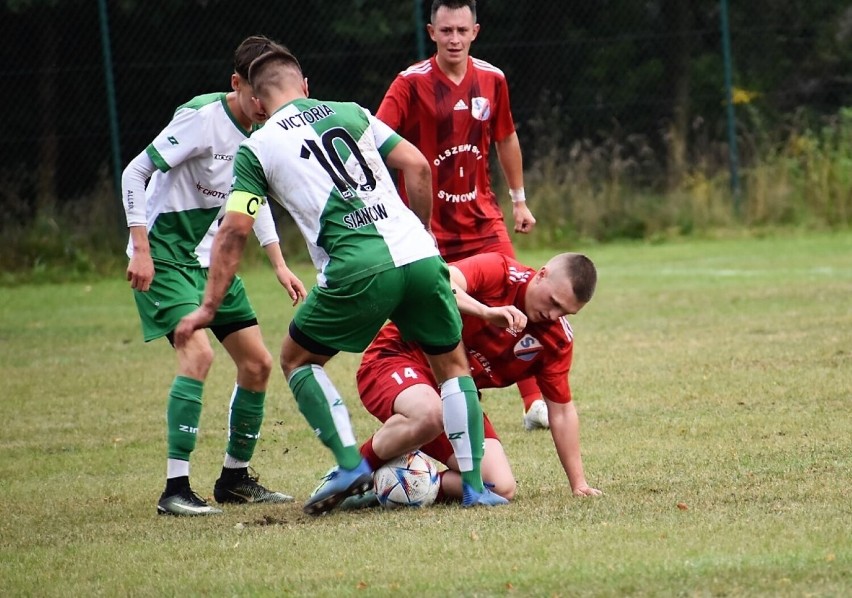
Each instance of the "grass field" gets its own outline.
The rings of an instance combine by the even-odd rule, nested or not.
[[[577,338],[571,384],[581,416],[584,457],[589,482],[606,493],[598,499],[573,499],[546,432],[524,432],[517,390],[487,391],[482,399],[505,444],[519,482],[517,500],[506,508],[469,510],[443,506],[414,511],[335,512],[319,519],[302,515],[301,504],[331,463],[331,456],[311,434],[278,370],[272,378],[262,439],[253,464],[269,486],[296,495],[296,503],[283,506],[227,507],[223,516],[198,520],[156,517],[155,506],[165,474],[164,397],[174,373],[173,355],[164,341],[143,345],[130,293],[124,281],[0,288],[0,360],[4,422],[0,428],[0,592],[4,596],[298,596],[849,596],[852,587],[852,233],[585,247],[598,266],[600,279],[595,299],[572,320]],[[193,483],[201,495],[210,496],[221,462],[233,367],[220,349],[207,384],[201,434],[193,460]],[[273,355],[293,311],[264,267],[244,274]],[[376,426],[354,397],[355,355],[340,355],[327,368],[346,398],[360,439]],[[520,256],[538,267],[550,254],[537,252]],[[302,267],[303,281],[313,282],[311,269]]]

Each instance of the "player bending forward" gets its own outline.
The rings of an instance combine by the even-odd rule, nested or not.
[[[554,445],[575,496],[598,496],[602,492],[588,485],[583,468],[579,438],[579,418],[572,399],[568,378],[573,356],[573,331],[565,316],[576,314],[593,297],[597,276],[595,266],[586,256],[574,253],[560,253],[537,271],[499,253],[486,253],[450,264],[451,277],[463,320],[463,339],[477,389],[507,387],[526,377],[535,377],[545,397]],[[461,483],[450,441],[442,432],[439,388],[421,351],[402,339],[395,326],[388,324],[366,350],[356,376],[363,405],[384,424],[359,449],[374,470],[392,458],[418,448],[450,468],[442,473],[438,502],[461,497]],[[506,499],[512,499],[517,486],[508,460],[491,422],[484,416],[486,441],[481,473],[485,482]],[[351,500],[346,506],[370,504],[369,497],[362,501]]]

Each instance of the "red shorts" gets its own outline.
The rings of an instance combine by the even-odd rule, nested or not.
[[[393,413],[396,397],[404,390],[418,384],[429,384],[434,390],[438,387],[430,367],[417,360],[405,355],[394,356],[378,355],[368,349],[357,372],[356,377],[360,398],[367,411],[384,423]],[[454,453],[448,438],[443,433],[420,449],[446,466],[448,460]],[[484,422],[485,438],[500,439],[487,416],[483,414]]]

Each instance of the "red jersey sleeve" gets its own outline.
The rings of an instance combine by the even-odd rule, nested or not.
[[[392,83],[385,95],[377,111],[376,116],[395,131],[399,130],[401,124],[407,117],[411,94],[409,82],[400,73]]]
[[[547,341],[548,347],[545,353],[545,359],[535,378],[544,397],[557,403],[569,403],[572,399],[569,378],[573,357],[573,331],[565,318],[561,318],[552,324],[551,329],[553,333]]]
[[[467,293],[482,303],[491,306],[505,304],[500,302],[506,294],[506,290],[508,262],[511,258],[499,253],[483,253],[451,263],[464,275],[467,285]]]
[[[516,130],[511,112],[507,81],[505,78],[501,78],[496,86],[495,91],[496,98],[495,115],[493,123],[493,137],[495,141],[501,141],[510,135]]]

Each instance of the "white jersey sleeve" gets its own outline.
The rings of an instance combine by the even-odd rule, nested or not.
[[[146,182],[157,169],[155,165],[144,150],[132,160],[123,171],[121,180],[123,203],[128,227],[137,226],[146,226],[147,222],[146,207]]]
[[[181,106],[176,112],[169,124],[163,129],[146,149],[147,154],[160,171],[165,172],[192,158],[209,152],[210,143],[207,137],[208,124],[205,112]]]
[[[367,112],[370,124],[370,128],[373,133],[376,145],[381,155],[386,158],[388,153],[403,139],[397,133],[381,120],[372,115],[366,108],[364,112]]]
[[[274,219],[272,215],[271,208],[267,200],[260,208],[256,219],[253,226],[254,232],[262,248],[270,244],[279,242],[279,237],[276,228]]]

